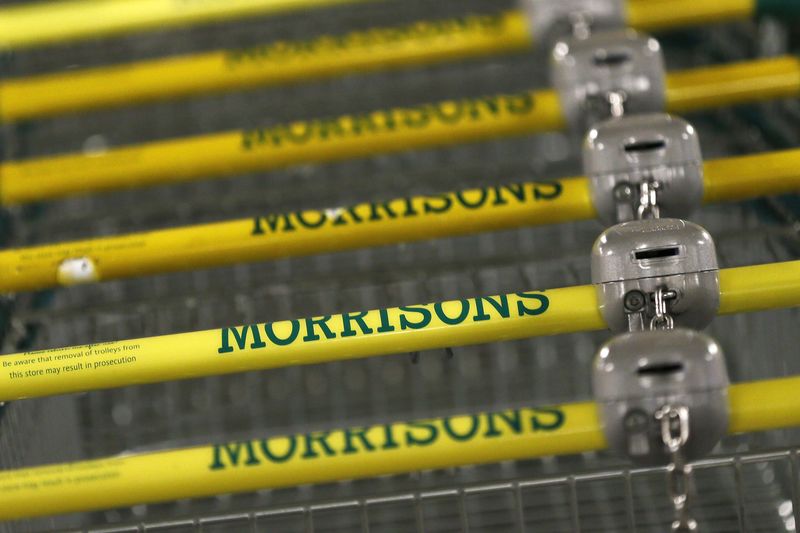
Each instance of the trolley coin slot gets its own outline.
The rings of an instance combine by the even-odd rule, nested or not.
[[[624,151],[627,153],[635,153],[662,150],[666,148],[666,141],[661,139],[657,140],[647,141],[636,141],[624,144]]]
[[[664,362],[662,363],[658,363],[648,364],[638,368],[637,370],[637,374],[644,377],[653,376],[669,375],[678,373],[684,371],[684,364],[680,362]]]
[[[670,247],[647,250],[637,251],[633,254],[636,260],[642,260],[659,259],[680,256],[680,248],[676,246],[674,247]]]
[[[630,53],[626,51],[620,51],[598,50],[593,57],[594,65],[600,67],[608,67],[610,68],[617,67],[632,60],[632,57]]]

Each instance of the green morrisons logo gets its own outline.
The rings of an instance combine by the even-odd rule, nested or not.
[[[420,197],[406,198],[379,203],[362,204],[345,208],[303,211],[254,217],[251,235],[260,236],[269,233],[282,233],[291,232],[301,229],[315,230],[327,227],[336,227],[378,222],[387,220],[408,219],[444,215],[459,207],[469,210],[500,208],[505,206],[556,200],[562,195],[563,186],[559,181],[545,183],[519,183]]]
[[[519,409],[414,422],[397,425],[384,425],[336,431],[317,432],[272,439],[241,441],[215,445],[211,449],[212,454],[209,470],[222,470],[241,467],[252,467],[270,463],[279,464],[295,460],[307,461],[322,458],[430,446],[445,441],[463,443],[471,441],[540,432],[552,432],[561,428],[566,420],[566,414],[560,407],[549,408]]]
[[[305,58],[321,53],[342,52],[353,49],[395,44],[412,39],[421,40],[432,40],[444,37],[451,38],[456,34],[468,34],[475,32],[491,35],[501,33],[505,28],[505,17],[501,14],[495,15],[471,15],[445,20],[421,21],[408,25],[396,27],[376,28],[339,35],[326,35],[309,40],[284,41],[227,51],[225,55],[225,65],[233,70],[241,66],[268,61],[287,61],[292,59]]]
[[[535,292],[516,293],[514,302],[506,295],[473,298],[444,303],[440,302],[424,305],[403,306],[391,311],[387,309],[346,313],[310,318],[226,328],[220,330],[219,354],[228,354],[237,351],[263,349],[270,345],[278,347],[301,343],[315,342],[319,340],[383,334],[397,331],[420,330],[429,326],[435,317],[447,326],[456,326],[465,322],[484,322],[494,318],[507,319],[513,317],[536,316],[545,313],[549,306],[549,299],[543,293]]]
[[[402,130],[421,130],[437,125],[453,126],[473,122],[477,122],[506,115],[521,116],[530,114],[535,108],[534,96],[531,91],[512,95],[501,95],[419,105],[414,107],[384,110],[363,114],[342,116],[333,118],[302,121],[265,128],[242,131],[242,148],[249,151],[264,146],[278,148],[286,146],[301,146],[313,141],[328,141],[336,139],[350,139],[368,135],[374,135]]]

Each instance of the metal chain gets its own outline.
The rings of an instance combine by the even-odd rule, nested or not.
[[[578,39],[583,40],[588,39],[591,34],[593,20],[593,16],[591,12],[577,10],[579,11],[574,11],[568,14],[568,18],[572,31],[573,36]]]
[[[668,312],[666,301],[675,297],[676,293],[663,287],[659,287],[654,294],[654,303],[655,313],[649,324],[651,330],[661,329],[666,330],[670,330],[674,328],[674,320]]]
[[[617,90],[618,91],[609,91],[606,95],[606,99],[610,109],[610,115],[614,118],[621,118],[625,113],[625,103],[627,99],[626,92]]]
[[[660,188],[660,183],[654,179],[651,178],[642,182],[639,187],[639,203],[637,211],[637,219],[656,219],[660,218],[660,210],[658,204],[658,192]]]
[[[669,494],[672,500],[676,518],[672,524],[672,531],[681,532],[690,532],[697,531],[698,526],[696,521],[690,515],[689,509],[690,497],[690,488],[692,476],[692,467],[685,461],[683,450],[689,438],[689,409],[685,406],[675,406],[667,404],[654,413],[656,420],[660,422],[661,437],[671,456],[671,462],[667,470],[667,482]]]
[[[617,203],[617,215],[620,222],[628,219],[632,214],[637,220],[652,219],[660,219],[660,207],[658,203],[658,195],[661,188],[661,182],[651,176],[636,186],[629,183],[621,183],[615,188],[614,197]],[[638,190],[638,198],[634,195]]]

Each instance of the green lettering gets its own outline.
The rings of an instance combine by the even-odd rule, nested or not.
[[[440,196],[433,196],[424,198],[423,203],[423,210],[426,215],[432,213],[437,214],[444,213],[450,210],[452,206],[452,200],[449,195],[443,194]],[[431,203],[435,201],[443,202],[440,205],[436,206]]]
[[[251,235],[261,234],[265,233],[263,223],[266,222],[269,231],[274,233],[279,231],[286,232],[295,231],[295,227],[291,220],[291,214],[270,214],[264,217],[256,217],[254,230]],[[282,222],[283,228],[279,227]]]
[[[218,445],[214,445],[212,455],[212,464],[208,467],[212,470],[217,470],[227,468],[223,460],[223,456],[227,456],[228,466],[233,467],[241,466],[239,464],[243,449],[246,453],[247,458],[244,463],[245,466],[252,466],[260,464],[260,462],[254,453],[253,446],[251,441],[247,441]]]
[[[390,205],[389,201],[382,203],[370,203],[370,214],[369,221],[378,221],[382,219],[382,218],[379,212],[382,209],[391,220],[397,218],[397,214],[393,211]]]
[[[291,326],[291,330],[287,338],[283,339],[278,337],[274,330],[275,323],[268,323],[264,324],[265,333],[269,341],[278,346],[284,346],[292,344],[298,336],[300,329],[300,324],[298,320],[294,319],[290,321]]]
[[[462,323],[466,318],[470,309],[470,304],[468,300],[461,299],[456,301],[461,304],[461,309],[458,315],[454,318],[448,317],[444,311],[442,302],[438,302],[434,304],[434,310],[439,319],[446,324],[451,325],[456,325]]]
[[[283,463],[291,459],[294,455],[297,446],[296,437],[294,436],[288,436],[288,446],[286,452],[282,455],[277,455],[270,450],[269,441],[265,439],[260,443],[262,453],[270,462],[277,463]]]
[[[229,50],[224,53],[224,61],[228,67],[232,67],[236,64],[242,61],[244,54],[245,50]]]
[[[419,214],[414,205],[412,198],[407,197],[403,199],[405,203],[405,210],[403,214],[404,217],[411,217],[416,216]]]
[[[495,199],[492,205],[506,205],[508,202],[505,197],[504,192],[508,192],[520,202],[518,203],[524,203],[526,199],[526,195],[524,187],[522,184],[508,184],[510,185],[496,186],[493,189],[495,195]]]
[[[298,41],[289,41],[290,46],[289,53],[297,56],[304,55],[308,56],[318,53],[320,49],[325,47],[331,40],[335,40],[337,36],[323,35],[315,39]]]
[[[492,317],[484,310],[484,301],[496,310],[502,318],[510,318],[510,312],[509,303],[507,295],[500,295],[495,297],[480,297],[475,299],[476,307],[476,314],[473,319],[474,322],[488,321]],[[493,299],[498,297],[499,301]]]
[[[390,132],[395,130],[397,126],[396,118],[394,109],[389,109],[378,112],[383,118],[384,126],[386,130]]]
[[[372,114],[365,114],[361,115],[355,115],[351,117],[351,131],[356,135],[360,135],[365,132],[374,133],[379,132],[379,128],[376,123]]]
[[[383,425],[385,439],[382,448],[384,450],[395,449],[399,447],[399,445],[395,439],[394,432],[394,426],[390,424]]]
[[[410,429],[406,430],[405,437],[406,443],[408,447],[415,446],[426,446],[432,444],[437,439],[438,433],[437,427],[433,423],[419,422],[413,422],[406,424]],[[416,430],[422,430],[426,436],[420,437],[412,432]]]
[[[254,226],[251,235],[258,235],[263,234],[265,233],[262,225],[261,224],[261,217],[258,217],[258,216],[253,218]]]
[[[351,327],[351,322],[357,323],[363,335],[368,335],[373,333],[373,328],[368,327],[364,319],[369,313],[365,311],[360,312],[348,313],[342,313],[343,330],[340,337],[352,337],[357,335],[357,332]]]
[[[505,99],[508,112],[515,115],[520,115],[530,113],[534,108],[534,99],[531,92],[527,92],[516,95],[506,96]]]
[[[264,129],[242,130],[242,147],[246,150],[250,150],[256,147],[254,146],[265,144],[268,139],[271,140],[272,144],[277,147],[281,146],[282,142],[282,137],[280,132],[277,128],[273,129]]]
[[[553,431],[562,427],[565,421],[565,413],[560,408],[538,408],[533,410],[539,413],[533,415],[531,419],[532,431]],[[543,423],[540,417],[541,414],[548,415],[553,417],[552,421]]]
[[[301,225],[308,229],[316,229],[322,226],[327,220],[327,216],[325,212],[319,211],[309,211],[301,212],[299,211],[294,214],[298,221]],[[309,222],[306,217],[310,216],[314,214],[318,217],[316,221]]]
[[[325,456],[334,456],[335,453],[326,440],[329,436],[331,432],[319,432],[317,433],[312,433],[304,435],[305,445],[305,450],[301,457],[304,459],[309,459],[319,457],[319,452],[315,451],[314,446],[315,443],[319,443]]]
[[[466,196],[466,191],[460,191],[455,194],[460,204],[464,207],[468,209],[476,209],[482,207],[485,203],[487,199],[488,195],[488,191],[485,188],[477,190],[479,195],[477,200],[469,201]],[[471,193],[476,191],[469,191]]]
[[[539,306],[535,308],[529,308],[525,306],[525,302],[521,301],[517,301],[518,316],[536,316],[545,313],[549,307],[549,299],[544,294],[534,293],[516,293],[516,296],[523,299],[529,299],[538,301]]]
[[[245,350],[249,330],[253,334],[253,341],[250,346],[251,349],[256,349],[263,348],[267,345],[262,340],[257,325],[249,325],[240,327],[222,328],[221,343],[218,353],[229,353],[235,350],[230,344],[229,335],[232,333],[237,346],[239,350]]]
[[[466,441],[472,439],[478,431],[479,423],[479,419],[477,415],[472,415],[468,417],[470,421],[470,427],[464,434],[460,434],[455,431],[451,424],[452,419],[448,418],[443,418],[443,425],[446,432],[453,440],[460,441]],[[464,418],[463,416],[458,418]]]
[[[245,130],[240,133],[242,134],[241,143],[242,148],[246,150],[251,150],[258,141],[261,136],[259,130]]]
[[[406,314],[400,314],[400,329],[403,330],[411,329],[416,330],[425,328],[429,325],[432,317],[430,310],[424,307],[402,306],[398,309],[404,313],[417,313],[422,316],[418,322],[413,322],[409,320]]]
[[[344,430],[344,434],[345,446],[343,450],[343,454],[349,454],[358,453],[359,449],[354,445],[353,441],[356,439],[360,440],[363,451],[374,451],[375,447],[368,439],[367,434],[368,428],[361,428],[359,429],[348,429]]]
[[[484,106],[488,111],[491,116],[498,116],[500,108],[500,103],[497,96],[492,96],[490,97],[485,97],[467,101],[467,104],[470,108],[470,114],[472,118],[476,120],[481,119],[483,114],[481,110],[481,106]]]
[[[497,31],[503,28],[505,20],[502,15],[485,15],[483,16],[479,16],[475,18],[480,26],[484,29]]]
[[[406,127],[415,129],[427,127],[431,119],[428,106],[422,106],[417,108],[407,108],[399,110],[401,114],[403,123]]]
[[[318,121],[319,136],[322,140],[326,140],[332,136],[342,137],[346,135],[345,129],[342,125],[340,121],[346,118],[351,118],[349,117],[341,117],[334,119],[325,119]]]
[[[327,339],[332,339],[336,337],[327,324],[327,321],[331,319],[330,315],[316,318],[306,318],[305,321],[307,334],[303,337],[303,341],[306,342],[320,340],[321,337],[315,332],[315,326],[319,326]]]
[[[392,332],[396,330],[396,329],[390,322],[388,313],[387,309],[382,308],[378,310],[381,324],[377,331],[379,333],[383,333]]]
[[[562,195],[563,187],[560,182],[554,181],[554,182],[535,185],[533,189],[534,193],[534,200],[552,200]]]
[[[443,102],[432,106],[435,114],[442,123],[449,124],[454,124],[458,122],[462,119],[464,112],[464,103],[461,101],[456,101],[452,102]]]
[[[286,139],[295,144],[306,144],[311,138],[314,131],[314,122],[300,121],[288,125],[282,126],[283,135]]]
[[[519,410],[515,410],[508,412],[496,412],[488,413],[487,417],[488,425],[488,429],[484,435],[484,437],[489,438],[501,436],[502,432],[497,427],[496,422],[498,418],[503,421],[514,434],[520,434],[522,430],[521,414]]]
[[[361,223],[362,219],[355,210],[355,207],[350,207],[346,209],[339,208],[331,210],[333,215],[335,215],[332,225],[337,226],[346,225],[348,222],[346,218],[345,219],[345,214],[349,214],[352,219],[352,222],[357,223]]]

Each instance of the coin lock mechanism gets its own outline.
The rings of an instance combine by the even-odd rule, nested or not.
[[[661,48],[657,40],[630,29],[598,32],[584,39],[574,37],[561,39],[554,46],[551,58],[551,80],[558,94],[564,114],[570,127],[582,134],[591,126],[609,117],[663,111],[665,106],[665,68]]]
[[[709,233],[699,225],[683,220],[666,218],[637,220],[618,224],[604,231],[594,243],[591,262],[592,280],[597,289],[601,313],[610,329],[616,333],[652,329],[670,329],[674,326],[703,329],[712,321],[719,307],[719,272],[714,242]]]
[[[583,167],[590,179],[592,199],[599,218],[605,226],[638,219],[666,217],[687,218],[701,204],[703,196],[703,165],[700,145],[696,130],[683,119],[660,113],[649,113],[607,120],[592,128],[586,136],[583,149]]]
[[[603,429],[611,449],[640,464],[649,465],[663,465],[673,461],[673,454],[666,445],[672,439],[682,439],[681,453],[684,460],[691,461],[706,456],[727,433],[729,419],[728,394],[729,381],[721,348],[712,338],[700,332],[680,328],[672,331],[657,330],[622,334],[605,343],[596,354],[592,376],[594,394],[599,406]],[[671,418],[665,419],[667,408],[676,414]]]
[[[526,14],[534,39],[540,43],[552,43],[557,39],[570,34],[587,37],[590,31],[625,27],[625,8],[623,0],[520,0],[520,8]]]

